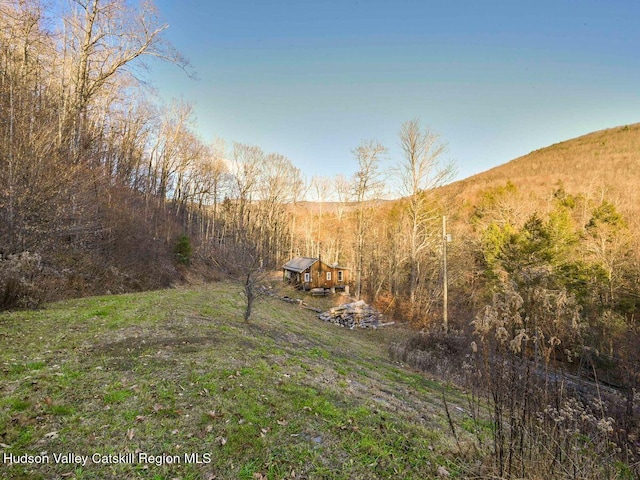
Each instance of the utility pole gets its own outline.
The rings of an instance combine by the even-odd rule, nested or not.
[[[447,244],[450,240],[450,236],[446,232],[446,216],[442,216],[442,228],[443,250],[443,328],[445,333],[449,332],[448,331],[448,292],[447,269]]]

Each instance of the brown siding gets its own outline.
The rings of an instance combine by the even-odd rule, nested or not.
[[[298,274],[293,272],[290,273],[290,280],[294,283],[301,285],[304,289],[308,290],[314,288],[325,288],[342,287],[348,284],[350,280],[349,275],[349,270],[342,267],[332,267],[319,260],[306,270]],[[310,281],[305,283],[305,273],[309,273],[310,277]],[[339,272],[342,272],[342,281],[338,280]],[[327,279],[327,272],[331,272],[330,279]]]
[[[327,265],[322,262],[318,262],[311,267],[312,271],[312,288],[331,288],[348,284],[348,269],[332,267]],[[343,271],[343,281],[338,281],[338,272]],[[330,272],[330,279],[327,279],[327,273]]]

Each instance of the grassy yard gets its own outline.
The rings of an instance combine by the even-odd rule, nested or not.
[[[312,312],[269,298],[258,304],[252,324],[243,323],[241,289],[230,283],[219,283],[208,286],[74,300],[53,304],[40,311],[0,313],[0,478],[38,478],[259,479],[306,478],[314,479],[431,478],[446,470],[453,477],[459,473],[442,403],[442,387],[388,359],[386,345],[394,330],[348,330],[319,321]],[[448,391],[449,408],[465,401],[453,391]]]

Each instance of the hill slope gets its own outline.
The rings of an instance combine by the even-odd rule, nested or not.
[[[312,313],[270,298],[258,305],[254,324],[242,322],[242,298],[236,286],[220,282],[214,286],[82,299],[58,303],[39,311],[0,314],[0,448],[3,454],[42,456],[13,466],[0,462],[0,478],[250,478],[431,478],[440,466],[456,472],[443,412],[441,387],[389,360],[385,345],[393,331],[349,331],[317,320]],[[53,456],[68,453],[89,457],[85,465],[61,463]],[[447,395],[452,403],[464,402],[451,391]]]
[[[597,199],[603,196],[614,202],[630,217],[636,217],[640,210],[640,123],[599,131],[543,148],[482,173],[473,176],[445,187],[447,191],[459,201],[474,202],[481,191],[494,187],[501,186],[510,181],[530,196],[540,199],[548,198],[560,181],[568,192],[573,193],[580,192],[592,198]]]

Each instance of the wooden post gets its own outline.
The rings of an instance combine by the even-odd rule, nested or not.
[[[448,237],[446,231],[446,216],[442,216],[442,221],[443,250],[443,329],[446,334],[448,330],[448,293],[447,270],[447,247]]]

